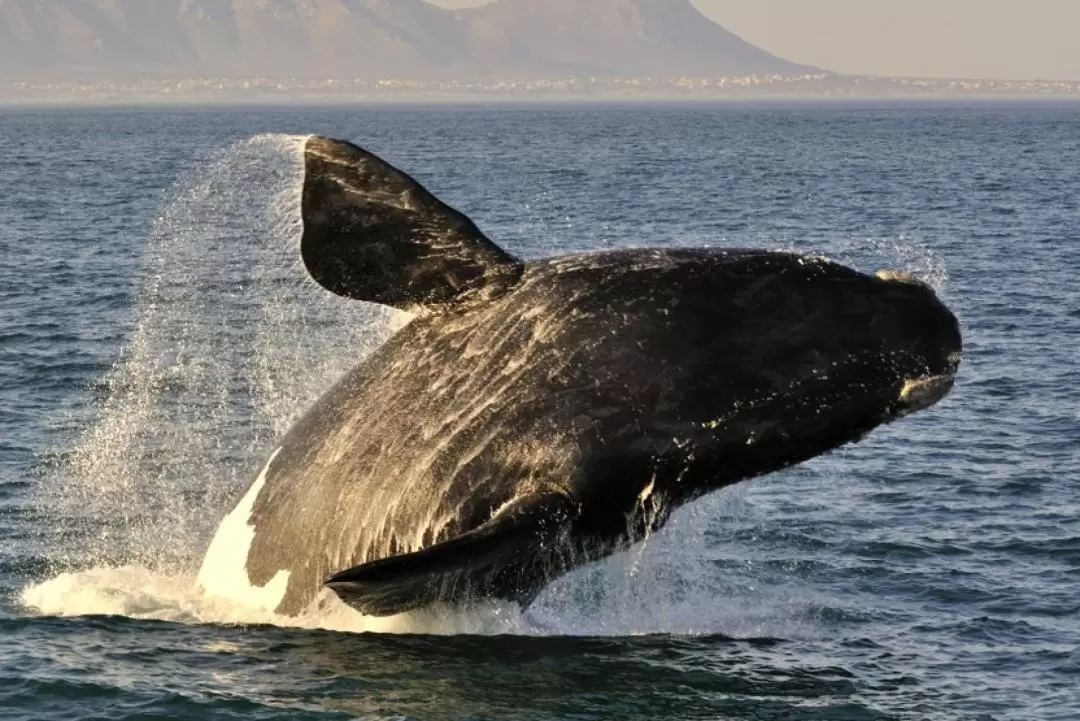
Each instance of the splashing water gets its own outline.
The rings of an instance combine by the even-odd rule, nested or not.
[[[386,338],[404,316],[395,311],[332,296],[310,280],[299,257],[304,136],[260,135],[230,146],[174,184],[149,237],[144,271],[146,279],[136,302],[136,325],[130,341],[106,381],[107,396],[97,422],[82,434],[65,461],[42,482],[40,504],[61,537],[50,542],[57,567],[96,567],[95,571],[65,576],[24,593],[27,604],[46,612],[63,612],[46,597],[51,593],[70,601],[72,614],[108,607],[120,613],[142,593],[109,607],[99,602],[142,574],[163,574],[157,583],[141,578],[132,589],[172,588],[197,565],[214,528],[245,488],[258,460],[327,387]],[[78,593],[63,585],[84,583],[83,604]]]
[[[920,279],[938,292],[944,290],[949,279],[947,266],[943,257],[924,242],[902,235],[896,238],[875,238],[853,239],[833,244],[829,251],[834,260],[871,272],[882,269],[906,272]]]
[[[42,614],[59,616],[116,615],[140,619],[192,624],[274,625],[282,627],[350,632],[449,634],[463,633],[482,634],[519,633],[529,628],[517,607],[506,603],[485,603],[469,609],[434,608],[386,618],[365,617],[341,602],[328,590],[305,615],[297,617],[282,616],[253,604],[242,604],[199,590],[194,575],[150,570],[141,566],[95,568],[77,573],[65,573],[25,589],[21,596],[22,603]]]
[[[891,270],[907,273],[921,280],[939,293],[945,289],[949,279],[947,266],[943,257],[926,243],[907,236],[902,235],[894,238],[883,237],[831,239],[825,248],[809,249],[800,243],[790,243],[782,249],[792,252],[818,254],[825,258],[872,274],[879,270]]]
[[[664,532],[629,550],[555,580],[526,612],[510,602],[487,601],[463,608],[434,607],[386,618],[367,617],[344,605],[329,589],[300,617],[282,616],[260,605],[257,591],[241,604],[201,589],[192,573],[149,570],[143,566],[101,567],[61,575],[23,590],[21,602],[39,613],[58,616],[113,615],[180,623],[262,625],[359,633],[524,635],[627,636],[661,633],[689,635],[721,634],[748,637],[813,637],[821,633],[805,616],[814,599],[803,593],[794,596],[738,578],[723,580],[705,571],[713,555],[701,529],[717,518],[738,511],[739,491],[718,494],[677,512]]]

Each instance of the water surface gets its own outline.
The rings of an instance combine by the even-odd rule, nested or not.
[[[1076,105],[730,106],[0,111],[0,645],[0,708],[5,719],[261,718],[558,719],[1074,719],[1080,715],[1080,394],[1074,381],[1080,338],[1080,114]],[[294,251],[298,134],[325,133],[358,141],[409,171],[508,249],[525,257],[633,245],[750,246],[819,252],[867,270],[888,267],[913,271],[934,284],[963,322],[967,355],[958,387],[944,403],[825,458],[709,497],[676,514],[669,527],[640,547],[558,581],[524,615],[502,605],[377,623],[349,617],[307,619],[301,629],[203,597],[192,581],[210,536],[280,436],[306,404],[399,322],[393,315],[326,296],[303,279]]]

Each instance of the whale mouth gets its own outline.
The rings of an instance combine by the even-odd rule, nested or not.
[[[929,408],[943,399],[953,387],[956,376],[954,372],[942,374],[909,379],[904,382],[898,397],[898,408],[897,417],[902,417]]]

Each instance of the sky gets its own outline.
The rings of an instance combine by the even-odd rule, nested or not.
[[[1080,0],[692,0],[702,12],[741,37],[786,59],[844,73],[898,76],[967,78],[1080,80]],[[485,0],[428,0],[446,7],[465,7],[485,4]]]

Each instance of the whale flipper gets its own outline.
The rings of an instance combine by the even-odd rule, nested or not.
[[[522,574],[523,581],[518,601],[527,604],[535,594],[535,585],[527,582],[527,570],[537,563],[550,563],[557,558],[561,537],[568,532],[577,512],[576,503],[567,495],[556,491],[528,495],[511,502],[486,523],[467,533],[418,552],[373,561],[334,575],[325,582],[344,601],[365,614],[378,616],[393,615],[438,602],[455,602],[474,596],[483,597],[485,589],[497,583],[505,585],[508,574]]]
[[[311,276],[323,287],[345,297],[393,306],[404,310],[431,309],[445,303],[493,297],[519,281],[525,265],[490,241],[469,218],[438,200],[411,177],[354,144],[315,136],[307,141],[305,153],[305,177],[302,204],[303,226],[301,256]]]

